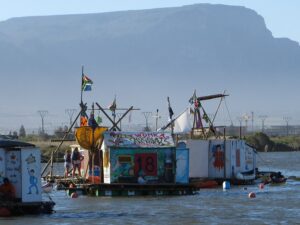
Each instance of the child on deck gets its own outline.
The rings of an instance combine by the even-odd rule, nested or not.
[[[64,157],[64,163],[65,173],[65,177],[68,177],[68,175],[72,166],[71,150],[69,149],[68,149],[65,154]]]
[[[75,175],[76,169],[78,170],[78,174],[81,178],[81,162],[83,159],[83,158],[79,151],[77,147],[76,147],[73,152],[72,157],[73,172],[72,174],[73,178]]]

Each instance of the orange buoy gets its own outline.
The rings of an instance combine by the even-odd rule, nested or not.
[[[264,184],[262,183],[259,184],[259,189],[264,189]]]
[[[71,198],[78,198],[78,196],[77,192],[73,192],[71,195]]]
[[[250,192],[248,195],[249,198],[255,198],[256,196],[257,195],[253,192]]]
[[[11,211],[5,207],[0,207],[0,217],[7,217],[11,216]]]

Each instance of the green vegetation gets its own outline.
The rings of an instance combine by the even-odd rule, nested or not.
[[[29,142],[35,145],[41,149],[41,153],[42,157],[41,161],[43,162],[47,162],[50,160],[52,152],[56,150],[60,143],[60,142],[43,141],[31,142],[33,141]],[[69,149],[71,144],[75,144],[75,142],[64,142],[60,148],[54,155],[54,162],[64,162],[63,157],[66,150]]]
[[[41,158],[42,162],[48,162],[51,157],[52,152],[56,150],[64,136],[68,128],[64,127],[65,128],[59,127],[56,131],[55,129],[54,135],[49,135],[45,133],[41,133],[37,135],[32,134],[26,135],[26,132],[24,126],[22,125],[20,129],[19,136],[19,140],[33,144],[41,149]],[[68,140],[74,140],[74,141],[65,141],[60,148],[54,155],[54,162],[63,162],[63,157],[65,152],[69,147],[71,144],[75,144],[77,142],[75,142],[74,134],[70,134],[65,138]],[[50,141],[52,140],[58,140],[56,141]]]
[[[274,151],[296,151],[300,150],[300,137],[298,136],[278,137],[271,137],[271,138],[265,134],[261,132],[259,132],[254,134],[250,135],[245,138],[248,144],[249,144],[254,147],[259,151],[269,151],[267,152]]]

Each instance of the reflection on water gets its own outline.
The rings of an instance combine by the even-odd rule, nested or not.
[[[0,224],[6,225],[15,224],[29,224],[36,225],[47,224],[51,225],[56,224],[68,225],[81,224],[185,224],[299,224],[300,218],[300,210],[299,206],[300,196],[300,181],[288,180],[287,184],[283,185],[272,186],[266,185],[263,190],[259,190],[258,185],[246,186],[234,186],[231,190],[223,191],[221,188],[217,189],[202,189],[196,196],[160,197],[93,197],[81,196],[77,199],[71,199],[62,191],[51,193],[51,196],[57,205],[55,207],[56,213],[51,215],[19,217],[6,219],[0,219]],[[259,153],[258,162],[260,168],[282,171],[284,175],[294,175],[299,176],[300,167],[300,153]],[[256,199],[249,199],[248,194],[251,190],[256,193]],[[46,200],[47,195],[43,196]]]

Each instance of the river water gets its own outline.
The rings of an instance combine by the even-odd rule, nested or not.
[[[55,209],[56,213],[49,215],[29,216],[6,218],[0,218],[0,225],[26,225],[48,225],[58,224],[63,225],[86,224],[90,225],[95,224],[252,224],[300,224],[300,181],[288,179],[287,184],[275,186],[266,185],[264,189],[260,190],[258,184],[246,186],[232,186],[228,191],[223,191],[222,188],[214,189],[201,189],[199,194],[193,196],[159,197],[95,197],[81,196],[76,199],[69,198],[64,191],[55,191],[50,194],[51,197],[56,203]],[[258,165],[260,170],[265,170],[280,171],[286,176],[295,176],[300,177],[300,152],[290,152],[286,153],[258,153]],[[256,192],[256,198],[251,199],[247,196],[249,192]],[[47,200],[48,196],[43,196]]]

